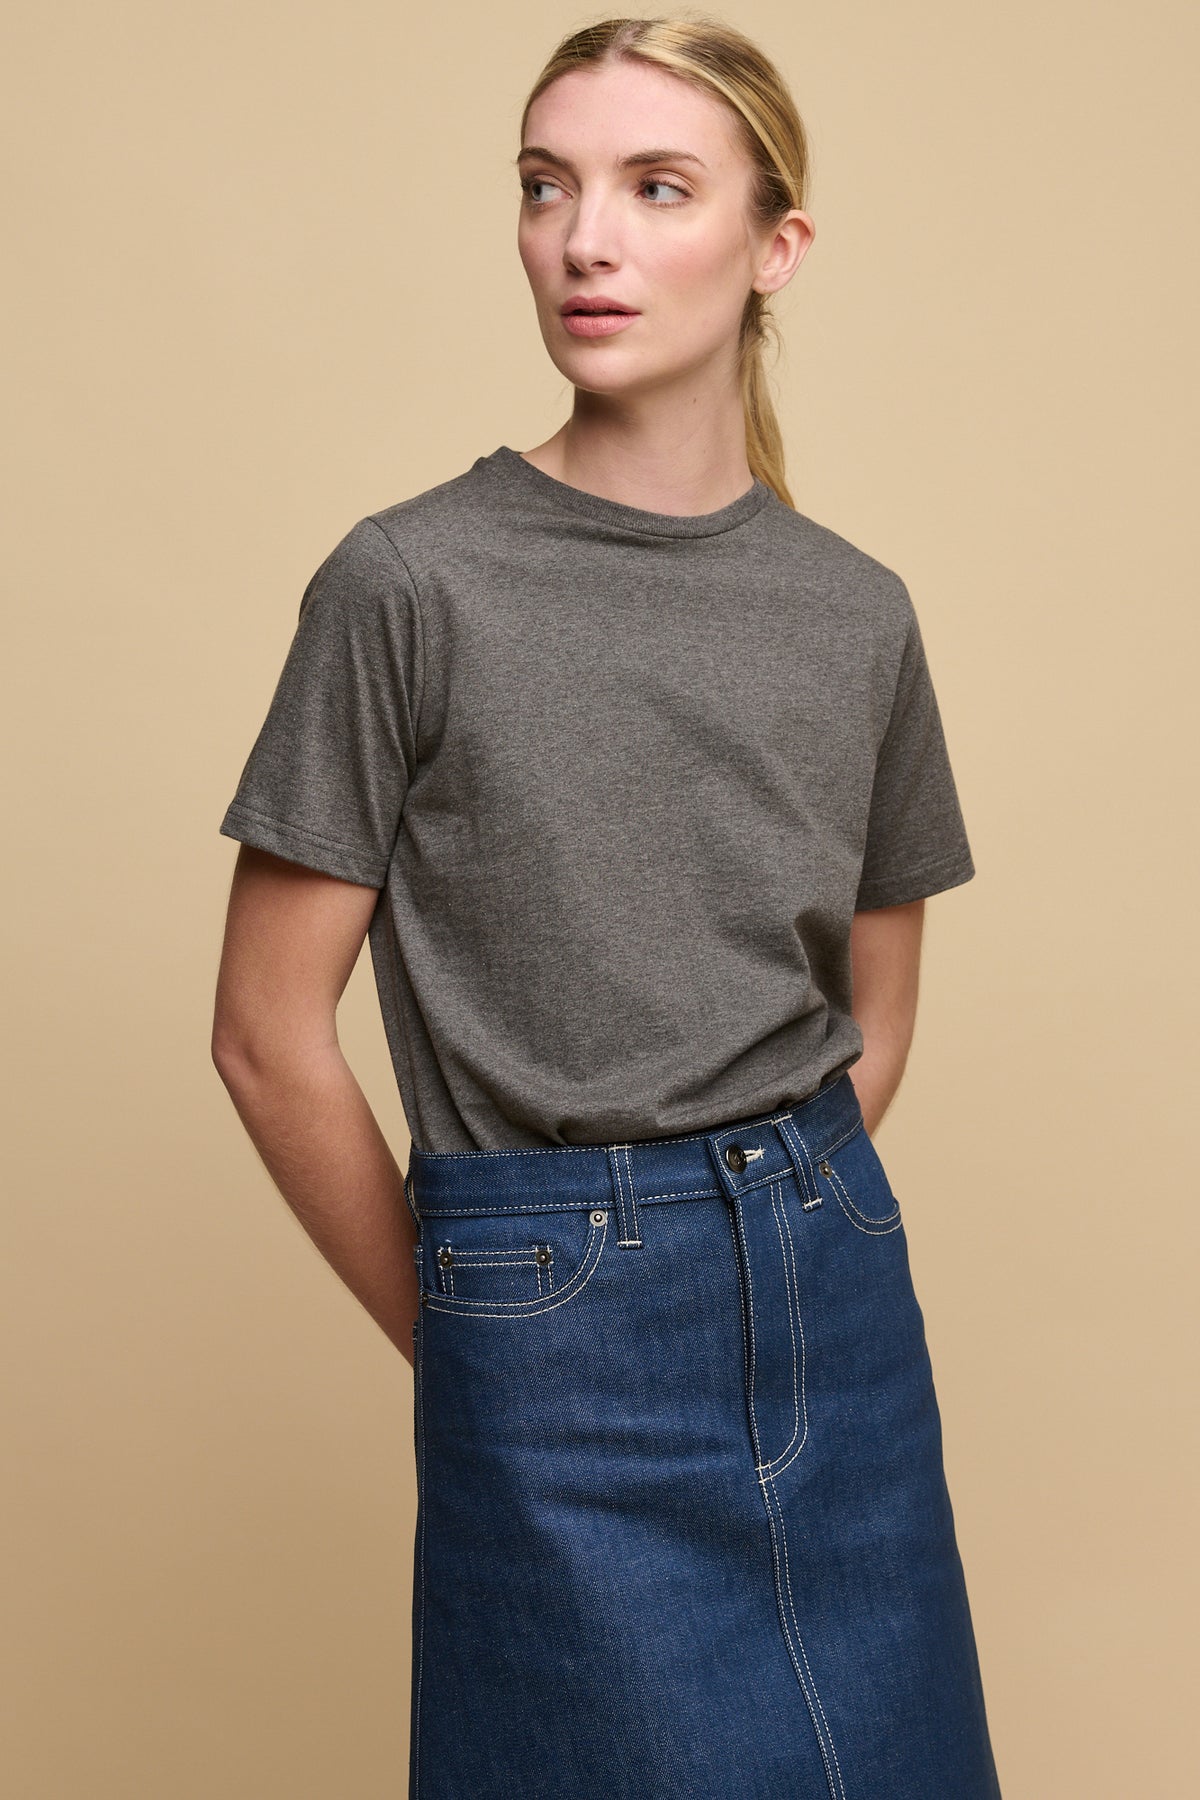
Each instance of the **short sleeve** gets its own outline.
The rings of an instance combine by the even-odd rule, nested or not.
[[[406,793],[416,767],[415,721],[423,668],[418,596],[403,559],[379,524],[364,517],[339,541],[310,579],[300,602],[298,623],[265,718],[219,829],[221,834],[353,883],[379,888],[384,886]]]
[[[973,877],[975,870],[917,616],[905,589],[908,624],[889,720],[877,757],[870,804],[866,846],[856,901],[856,911],[907,903],[962,884]]]

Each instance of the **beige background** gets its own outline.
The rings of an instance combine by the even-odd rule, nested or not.
[[[7,1791],[26,1800],[380,1800],[406,1792],[413,1488],[411,1371],[318,1255],[271,1185],[208,1059],[211,1001],[234,845],[216,833],[288,644],[304,582],[354,519],[457,473],[502,442],[526,449],[558,426],[569,397],[543,350],[516,251],[515,129],[527,89],[560,34],[601,14],[528,3],[509,13],[372,4],[81,5],[12,9],[6,39],[7,548],[8,1002],[4,1653]],[[815,245],[779,308],[788,349],[775,371],[798,505],[904,574],[921,615],[979,875],[929,904],[921,1008],[908,1076],[878,1139],[905,1214],[943,1413],[946,1454],[1005,1800],[1085,1800],[1194,1793],[1195,1464],[1187,1454],[1196,1247],[1192,699],[1195,647],[1195,11],[1180,4],[846,4],[728,11],[785,69],[813,138]],[[342,1042],[403,1163],[407,1142],[365,955],[342,1007]]]

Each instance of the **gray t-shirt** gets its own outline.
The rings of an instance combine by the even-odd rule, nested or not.
[[[694,516],[661,515],[580,491],[542,473],[506,444],[450,480],[357,521],[311,576],[271,705],[219,830],[225,835],[380,893],[368,934],[385,1029],[412,1141],[426,1151],[631,1141],[708,1129],[802,1100],[861,1056],[862,1034],[851,1013],[849,934],[853,912],[929,897],[975,874],[916,614],[902,579],[834,532],[786,506],[762,481],[721,510]]]

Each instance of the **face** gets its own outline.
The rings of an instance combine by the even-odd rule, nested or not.
[[[522,186],[518,244],[548,351],[559,371],[577,387],[602,394],[628,393],[700,377],[734,379],[739,323],[750,288],[772,293],[787,283],[812,239],[812,220],[797,209],[776,229],[763,228],[749,217],[752,166],[733,134],[733,122],[724,104],[665,71],[636,62],[573,70],[552,83],[531,106],[518,168]],[[578,296],[601,297],[633,310],[633,317],[567,320],[562,308]]]

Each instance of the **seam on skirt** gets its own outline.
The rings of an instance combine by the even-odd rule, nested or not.
[[[771,1533],[777,1602],[791,1661],[807,1705],[824,1764],[832,1800],[845,1800],[845,1791],[838,1758],[822,1703],[818,1694],[800,1632],[791,1585],[786,1532],[781,1505],[772,1480],[768,1477],[760,1482]],[[792,1642],[793,1631],[804,1666],[802,1670]],[[772,1509],[772,1499],[779,1513],[778,1522]],[[783,1589],[785,1584],[787,1591],[786,1606]],[[782,1560],[779,1548],[782,1543]]]

